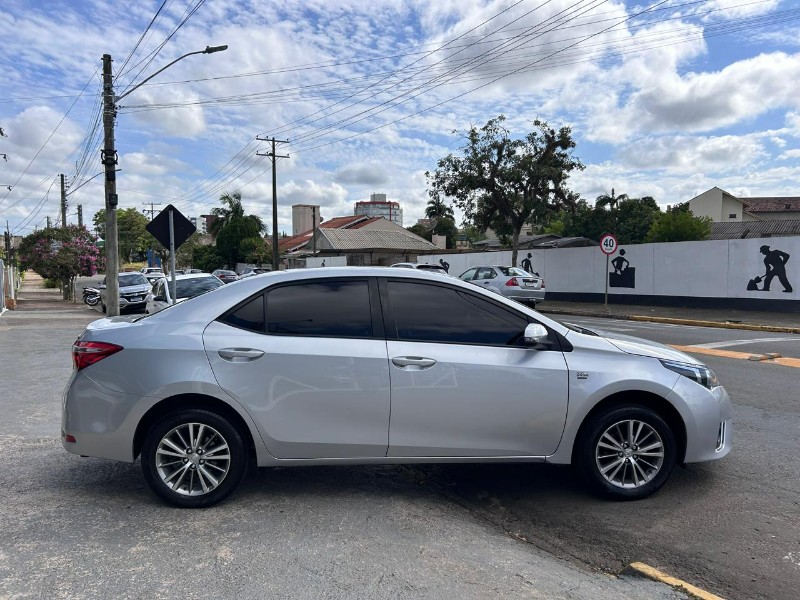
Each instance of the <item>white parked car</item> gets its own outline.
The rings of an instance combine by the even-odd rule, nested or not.
[[[216,277],[206,273],[200,274],[176,275],[176,303],[181,302],[225,285]],[[152,292],[147,296],[146,313],[152,314],[172,305],[170,286],[170,280],[166,278],[161,278],[154,283]]]

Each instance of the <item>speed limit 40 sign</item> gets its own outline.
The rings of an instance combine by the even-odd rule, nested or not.
[[[618,241],[616,237],[612,234],[604,234],[600,240],[600,246],[601,250],[604,254],[609,255],[613,254],[617,249],[618,245]]]

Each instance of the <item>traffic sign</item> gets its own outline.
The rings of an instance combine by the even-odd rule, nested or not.
[[[182,244],[196,231],[196,227],[172,205],[170,204],[159,213],[151,222],[146,225],[146,230],[153,235],[154,238],[167,248],[170,248],[170,218],[169,213],[172,212],[174,232],[174,248],[178,248]]]
[[[613,254],[617,249],[618,245],[618,241],[615,235],[609,233],[602,236],[600,240],[600,248],[603,253],[607,255]]]

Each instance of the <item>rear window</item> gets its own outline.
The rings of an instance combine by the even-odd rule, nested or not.
[[[444,274],[448,273],[441,266],[437,265],[419,264],[417,267],[418,270],[424,270]]]
[[[529,273],[520,268],[514,267],[496,267],[504,276],[516,276],[529,277],[530,275]]]

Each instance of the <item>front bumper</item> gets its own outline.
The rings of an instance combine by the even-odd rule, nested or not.
[[[726,456],[731,450],[733,437],[732,406],[728,393],[721,385],[710,391],[685,377],[680,377],[667,399],[681,412],[686,428],[686,449],[684,462],[689,463],[717,460]]]

